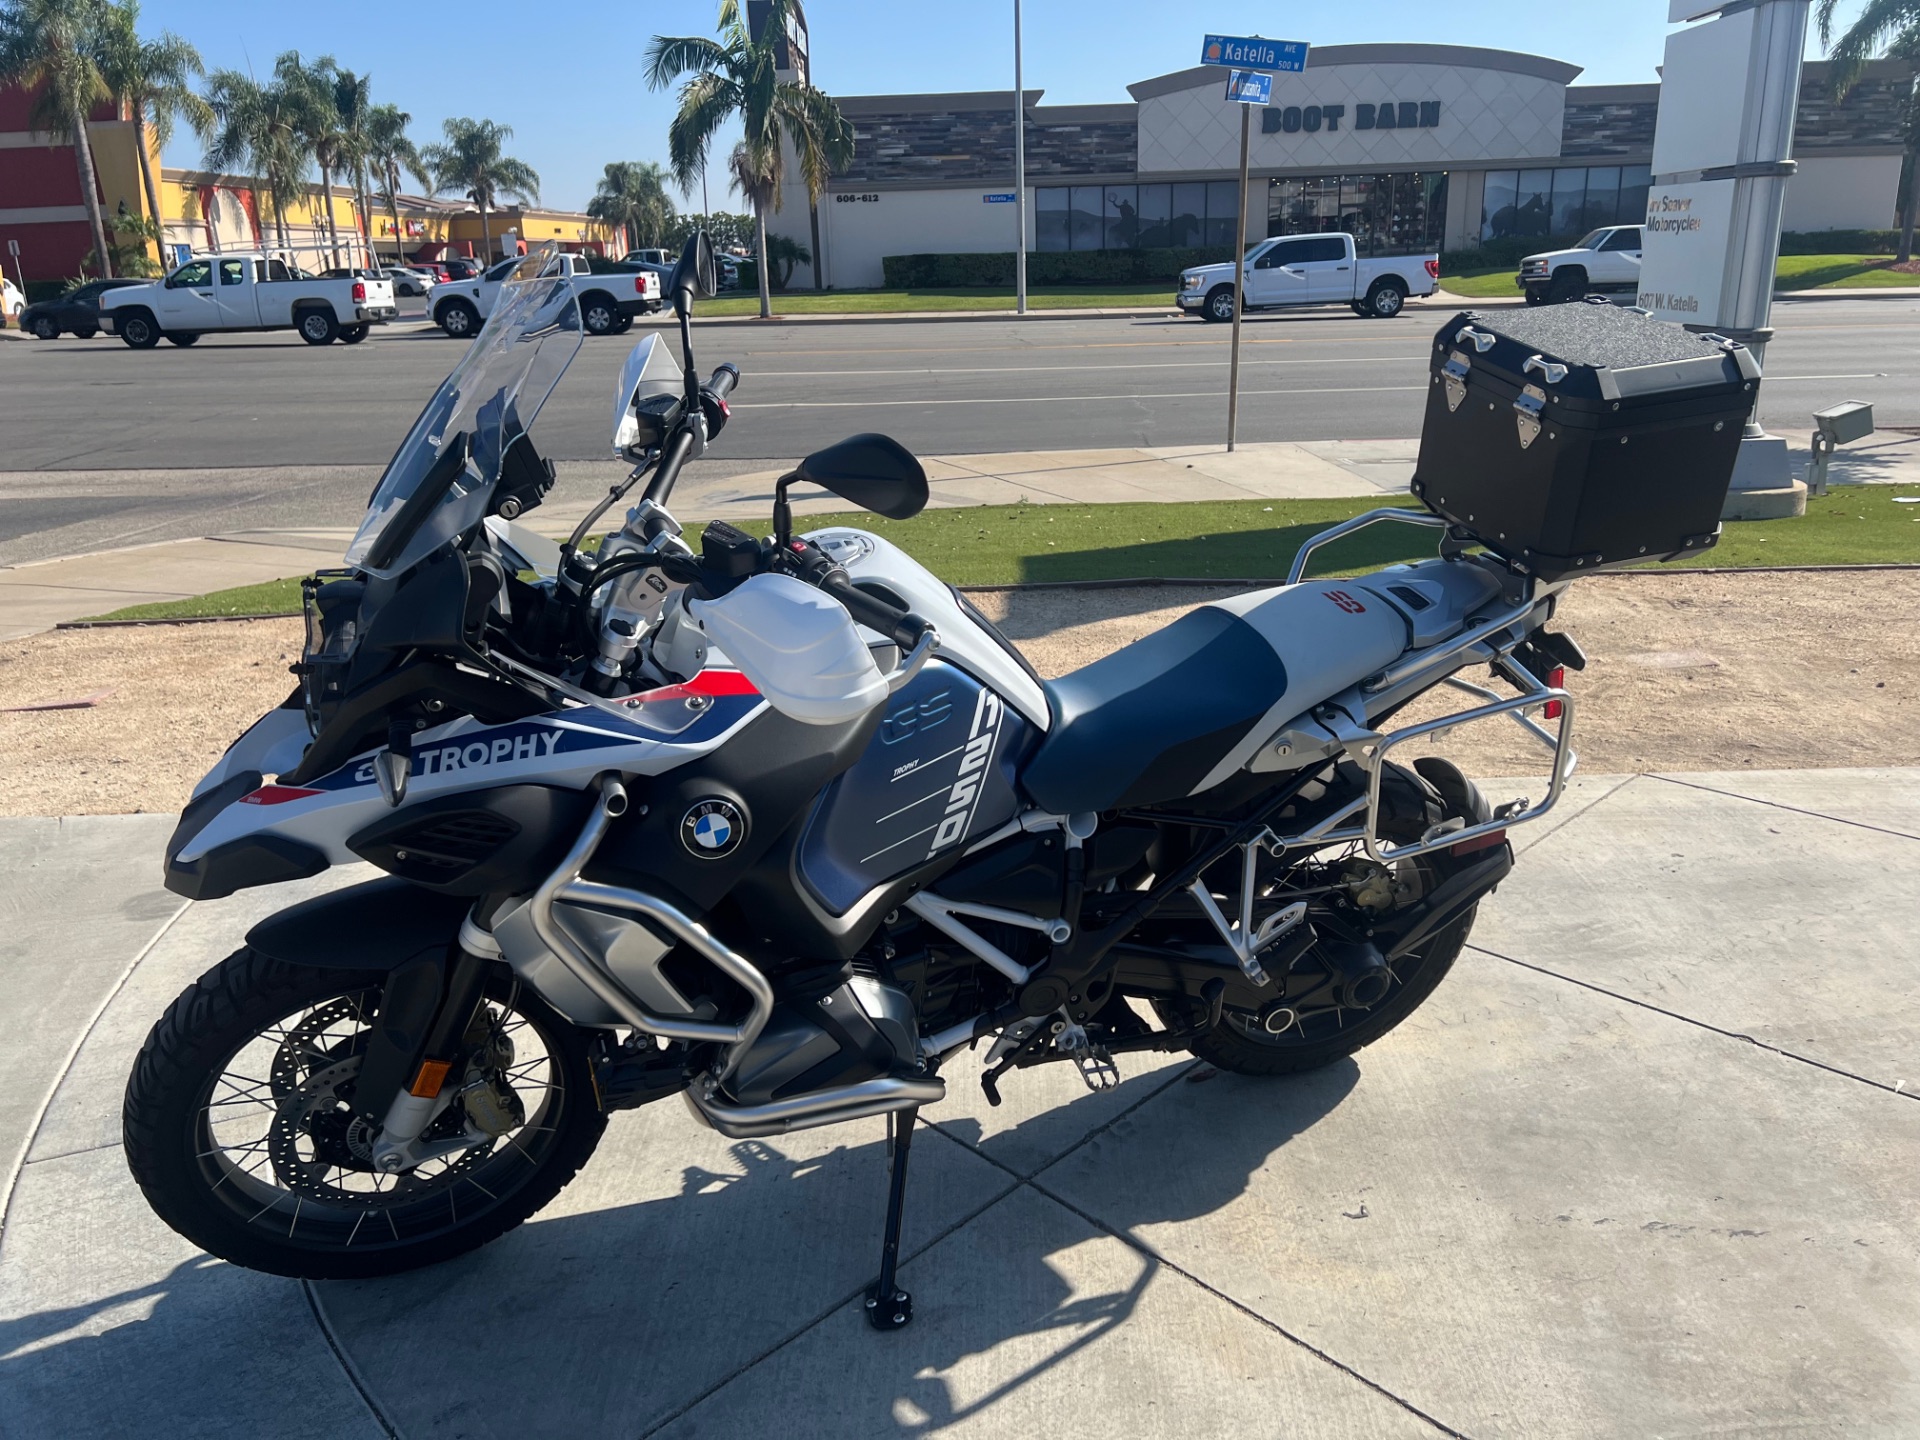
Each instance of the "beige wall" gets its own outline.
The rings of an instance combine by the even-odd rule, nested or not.
[[[1017,208],[1013,203],[986,203],[983,195],[1011,193],[1012,187],[983,184],[966,189],[850,192],[877,196],[872,201],[824,195],[819,204],[821,243],[826,283],[833,288],[875,288],[884,284],[882,258],[890,254],[1013,251]],[[812,249],[805,188],[794,186],[784,198],[784,209],[768,217],[769,234],[783,234]],[[790,284],[791,289],[811,288],[814,280],[809,267],[796,265]],[[1027,246],[1032,249],[1034,220],[1031,187],[1028,192]]]

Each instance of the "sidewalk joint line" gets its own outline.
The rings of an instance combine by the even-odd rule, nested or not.
[[[1468,942],[1466,948],[1491,958],[1500,960],[1652,1012],[1733,1040],[1740,1041],[1777,1055],[1908,1100],[1920,1100],[1920,1092],[1905,1090],[1904,1083],[1894,1084],[1879,1081],[1768,1043],[1744,1032],[1727,1029],[1569,975],[1479,946]]]
[[[328,1348],[375,1423],[389,1440],[403,1440],[403,1436],[381,1408],[348,1352],[339,1340],[326,1314],[316,1288],[311,1280],[301,1279],[298,1284],[313,1318]]]
[[[1469,1440],[1467,1433],[1452,1427],[1341,1360],[1184,1268],[1134,1235],[1107,1224],[1032,1179],[1025,1184],[1090,1225],[1184,1279],[1206,1293],[1386,1399],[1454,1440]]]
[[[3,1251],[13,1198],[28,1155],[51,1107],[86,1042],[91,1036],[108,1008],[124,987],[137,967],[187,910],[191,902],[183,901],[133,957],[97,1007],[70,1048],[29,1123],[19,1151],[9,1167],[4,1183],[0,1185],[0,1251]]]
[[[1920,840],[1920,835],[1812,810],[1778,801],[1767,800],[1691,781],[1676,778],[1672,775],[1656,772],[1646,772],[1646,777],[1712,794],[1716,794],[1774,808],[1910,840]]]

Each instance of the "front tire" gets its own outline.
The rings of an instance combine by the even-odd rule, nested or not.
[[[148,350],[157,346],[161,338],[161,330],[152,316],[147,311],[137,311],[118,317],[117,328],[119,336],[127,347],[138,350]]]
[[[1231,322],[1234,316],[1234,288],[1230,285],[1219,285],[1209,292],[1202,306],[1202,313],[1205,319],[1214,323]]]
[[[525,1221],[558,1194],[592,1153],[606,1124],[595,1103],[587,1038],[501,969],[488,982],[468,1035],[470,1055],[445,1083],[494,1075],[516,1095],[522,1119],[475,1147],[391,1176],[374,1170],[366,1156],[373,1133],[352,1115],[351,1087],[386,977],[382,974],[290,965],[243,947],[182,993],[150,1032],[129,1079],[123,1111],[124,1146],[130,1169],[153,1209],[173,1230],[218,1257],[258,1271],[311,1279],[367,1278],[394,1274],[472,1251]],[[456,1101],[424,1135],[457,1134],[465,1114]]]
[[[436,312],[435,321],[448,337],[462,340],[470,339],[479,327],[480,318],[476,309],[464,300],[454,299],[443,303]]]
[[[36,319],[33,324],[32,330],[36,338],[45,341],[57,339],[61,333],[59,326],[48,317],[43,316]]]

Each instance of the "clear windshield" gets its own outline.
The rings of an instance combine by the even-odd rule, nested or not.
[[[1611,233],[1611,228],[1603,228],[1593,230],[1576,242],[1572,248],[1583,250],[1597,250],[1602,241]]]
[[[368,510],[346,553],[345,563],[384,579],[400,574],[484,517],[508,446],[530,427],[583,342],[578,304],[550,245],[521,261],[501,290],[491,316],[460,363],[433,396],[375,487]]]

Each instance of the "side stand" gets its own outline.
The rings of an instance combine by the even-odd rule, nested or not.
[[[898,1288],[896,1281],[904,1196],[912,1133],[917,1116],[917,1106],[889,1115],[889,1191],[879,1277],[865,1298],[868,1323],[877,1330],[890,1331],[905,1327],[912,1320],[912,1300],[908,1293]]]

